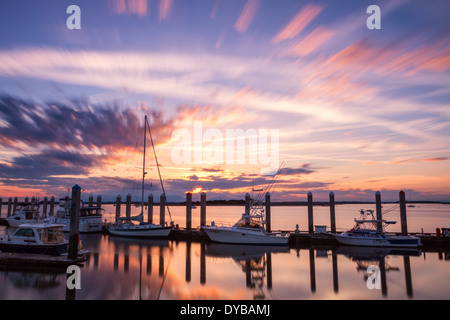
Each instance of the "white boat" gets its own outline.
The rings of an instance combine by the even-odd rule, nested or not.
[[[10,227],[18,227],[23,224],[32,223],[41,223],[48,222],[48,219],[44,219],[40,214],[39,210],[39,206],[34,203],[32,204],[26,205],[22,207],[17,210],[9,217],[5,219]]]
[[[143,162],[142,185],[142,191],[141,212],[139,215],[132,217],[122,217],[116,218],[115,224],[107,224],[107,229],[110,234],[116,236],[146,238],[163,238],[167,237],[173,228],[172,226],[155,225],[155,224],[143,222],[144,202],[144,185],[146,172],[145,171],[146,139],[146,135],[148,123],[147,116],[145,116],[144,127],[144,141]],[[158,171],[159,170],[159,166],[157,162]],[[138,221],[137,225],[134,221]],[[156,152],[155,157],[156,159]]]
[[[373,210],[360,210],[361,217],[358,219],[355,218],[355,226],[351,229],[341,234],[333,234],[334,237],[340,244],[356,246],[383,247],[403,247],[401,248],[417,247],[421,246],[420,238],[412,236],[393,235],[389,235],[384,232],[384,228],[386,225],[395,224],[396,221],[377,220],[373,216]],[[366,216],[371,216],[371,219],[366,219]]]
[[[270,233],[266,232],[262,218],[263,217],[249,214],[243,214],[240,220],[232,226],[216,226],[214,222],[209,226],[202,226],[201,228],[207,235],[211,241],[222,243],[235,244],[268,245],[288,245],[289,235],[277,233]]]
[[[101,213],[104,209],[97,207],[93,207],[85,206],[82,201],[80,206],[79,227],[79,233],[85,233],[100,232],[103,228],[102,213]],[[59,208],[55,216],[50,219],[50,223],[60,224],[64,224],[64,232],[70,232],[71,208],[71,200],[68,196],[59,200]]]
[[[41,223],[38,224],[34,223],[27,223],[19,226],[17,230],[11,235],[0,236],[0,251],[4,252],[23,253],[58,255],[64,254],[68,252],[68,242],[64,235],[63,230],[64,225]]]

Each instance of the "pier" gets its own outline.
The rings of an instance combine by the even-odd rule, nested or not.
[[[334,191],[329,193],[329,201],[314,203],[313,194],[309,191],[304,202],[294,202],[293,206],[307,206],[307,230],[271,230],[271,207],[279,204],[271,202],[271,195],[266,193],[263,204],[266,216],[266,232],[284,232],[290,234],[289,245],[293,248],[306,248],[318,245],[332,247],[338,246],[337,242],[329,233],[336,233],[336,219],[337,211]],[[159,203],[154,203],[152,194],[148,194],[147,217],[147,222],[154,223],[154,205],[159,206],[159,225],[166,225],[166,206],[186,206],[186,228],[181,228],[176,224],[169,236],[169,240],[184,241],[208,241],[208,236],[199,228],[206,225],[207,206],[223,205],[224,201],[207,201],[207,194],[202,192],[199,201],[193,201],[192,193],[186,193],[186,202],[168,203],[163,194],[159,197]],[[407,211],[404,191],[400,191],[398,204],[400,212],[401,232],[394,234],[401,235],[413,235],[421,238],[424,250],[435,251],[450,248],[450,237],[444,237],[443,232],[438,235],[427,233],[408,232],[407,219]],[[0,224],[7,225],[4,216],[9,217],[20,206],[34,204],[43,206],[43,216],[48,217],[55,214],[55,207],[58,203],[53,196],[44,198],[38,202],[34,197],[25,197],[23,201],[19,201],[17,197],[10,197],[4,202],[0,197]],[[132,196],[128,194],[123,203],[121,195],[116,196],[115,202],[102,202],[102,196],[98,195],[95,204],[93,195],[89,196],[88,206],[100,207],[105,204],[113,204],[115,208],[115,219],[122,216],[121,207],[125,204],[125,217],[131,217],[131,206],[141,204],[132,200]],[[330,211],[330,226],[314,226],[314,209],[315,205],[328,206]],[[243,200],[233,200],[225,205],[243,206],[243,212],[249,212],[252,200],[249,194],[246,194]],[[192,223],[193,205],[200,205],[200,226],[193,228]],[[381,208],[382,204],[380,191],[375,193],[376,216],[381,218]],[[324,233],[320,227],[326,227],[328,231]]]

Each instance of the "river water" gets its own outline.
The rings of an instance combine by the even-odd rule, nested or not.
[[[396,250],[341,247],[334,250],[327,248],[298,249],[294,248],[267,248],[256,246],[224,245],[198,242],[119,238],[102,234],[81,234],[83,246],[91,252],[90,260],[81,268],[81,289],[76,291],[75,299],[84,300],[158,300],[241,300],[352,299],[450,299],[450,252],[423,252],[419,250]],[[61,300],[66,299],[66,270],[31,270],[10,269],[0,271],[0,299],[22,299]],[[408,231],[433,232],[438,227],[450,227],[450,205],[419,204],[414,208],[408,208]],[[293,230],[298,223],[302,231],[306,229],[306,207],[272,207],[273,229]],[[207,207],[207,223],[214,221],[232,222],[238,219],[242,210],[238,207]],[[362,205],[341,205],[336,207],[337,229],[350,228]],[[327,207],[315,207],[315,224],[329,225],[329,212]],[[171,218],[183,228],[185,213],[183,207],[171,207]],[[113,219],[114,206],[105,206],[105,220]],[[198,225],[199,209],[195,209],[193,219],[193,226]],[[388,217],[393,220],[399,219],[397,209]],[[0,234],[12,232],[11,228],[0,227]],[[401,226],[393,225],[389,231],[397,231]],[[375,273],[368,272],[368,266],[375,266]],[[371,210],[370,205],[362,208]]]

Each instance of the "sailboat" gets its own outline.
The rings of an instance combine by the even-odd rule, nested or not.
[[[142,186],[142,191],[141,212],[139,215],[131,217],[121,217],[117,218],[114,224],[107,225],[108,231],[111,235],[129,237],[145,237],[156,238],[167,237],[172,230],[171,226],[156,225],[151,223],[146,223],[143,221],[144,203],[144,186],[146,173],[145,168],[146,142],[147,136],[146,137],[148,123],[147,116],[145,116],[144,131],[144,140],[143,163]],[[165,195],[164,189],[163,192]]]

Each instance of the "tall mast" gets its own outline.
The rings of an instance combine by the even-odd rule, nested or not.
[[[142,193],[141,212],[143,215],[144,207],[144,193],[145,175],[146,175],[145,168],[146,149],[146,140],[147,122],[147,115],[145,115],[144,126],[144,143],[143,162],[143,166],[142,185]]]

